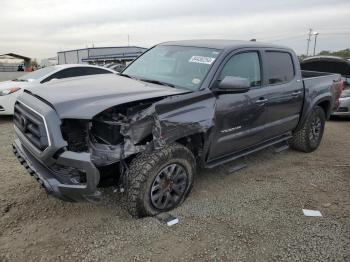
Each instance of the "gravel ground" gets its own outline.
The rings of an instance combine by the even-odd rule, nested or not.
[[[245,159],[248,168],[229,174],[230,164],[211,170],[203,170],[197,175],[194,189],[184,204],[171,213],[179,218],[179,224],[169,228],[154,218],[132,219],[124,209],[125,203],[123,195],[113,193],[112,189],[105,189],[105,198],[97,204],[81,203],[66,203],[48,196],[26,172],[13,156],[10,144],[13,138],[12,124],[9,118],[1,118],[0,126],[0,261],[260,261],[350,261],[350,120],[337,120],[327,122],[324,139],[319,149],[311,155],[288,150],[275,155],[272,149],[264,150]],[[302,208],[321,210],[323,217],[303,217]]]

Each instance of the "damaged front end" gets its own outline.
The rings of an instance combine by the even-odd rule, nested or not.
[[[214,127],[215,99],[210,91],[200,92],[135,101],[107,108],[90,119],[73,119],[67,118],[60,120],[54,110],[46,103],[40,102],[32,96],[25,94],[21,99],[23,104],[34,105],[33,112],[41,112],[37,118],[42,118],[49,123],[44,123],[48,128],[47,137],[51,138],[51,144],[41,152],[27,138],[25,132],[16,126],[16,132],[19,139],[14,142],[14,150],[20,162],[24,162],[28,172],[34,174],[38,181],[52,194],[64,200],[79,201],[83,199],[88,200],[95,200],[99,198],[100,194],[97,186],[115,184],[125,187],[128,165],[134,155],[141,152],[154,150],[180,140],[186,143],[190,141],[190,137],[199,134],[206,136],[209,129]],[[206,138],[201,140],[200,147],[205,148],[202,142],[211,140]],[[201,157],[205,157],[203,150],[199,150]],[[199,140],[194,139],[193,141],[199,144]],[[19,112],[18,118],[23,117]]]
[[[126,159],[131,156],[143,151],[157,149],[181,139],[197,134],[206,134],[209,129],[214,127],[214,116],[215,100],[211,92],[204,92],[200,95],[192,93],[178,96],[173,96],[155,100],[144,100],[117,106],[108,109],[97,115],[89,122],[88,133],[88,146],[91,153],[93,162],[97,165],[106,165]]]

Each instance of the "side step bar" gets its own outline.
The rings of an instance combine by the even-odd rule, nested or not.
[[[234,154],[224,157],[208,162],[205,166],[207,168],[213,168],[217,166],[237,159],[255,152],[257,152],[268,147],[278,144],[285,141],[293,137],[289,134],[287,135],[281,136],[275,139],[269,140],[260,144],[256,147],[252,148],[249,148]]]

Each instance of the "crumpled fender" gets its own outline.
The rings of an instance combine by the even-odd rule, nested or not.
[[[168,97],[153,104],[148,108],[137,113],[131,118],[129,122],[121,127],[121,133],[124,137],[123,151],[121,158],[146,150],[150,145],[154,148],[158,148],[184,137],[199,133],[204,133],[214,126],[215,110],[216,98],[210,90],[203,90],[203,91]],[[148,135],[152,135],[152,140],[142,145],[137,144]]]

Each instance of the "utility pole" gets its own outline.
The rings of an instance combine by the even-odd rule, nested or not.
[[[312,31],[313,31],[310,27],[308,34],[307,43],[307,47],[306,56],[308,56],[310,42],[311,40]]]
[[[314,32],[315,39],[314,42],[314,46],[313,55],[315,56],[316,45],[317,41],[317,36],[320,34],[318,32]]]

